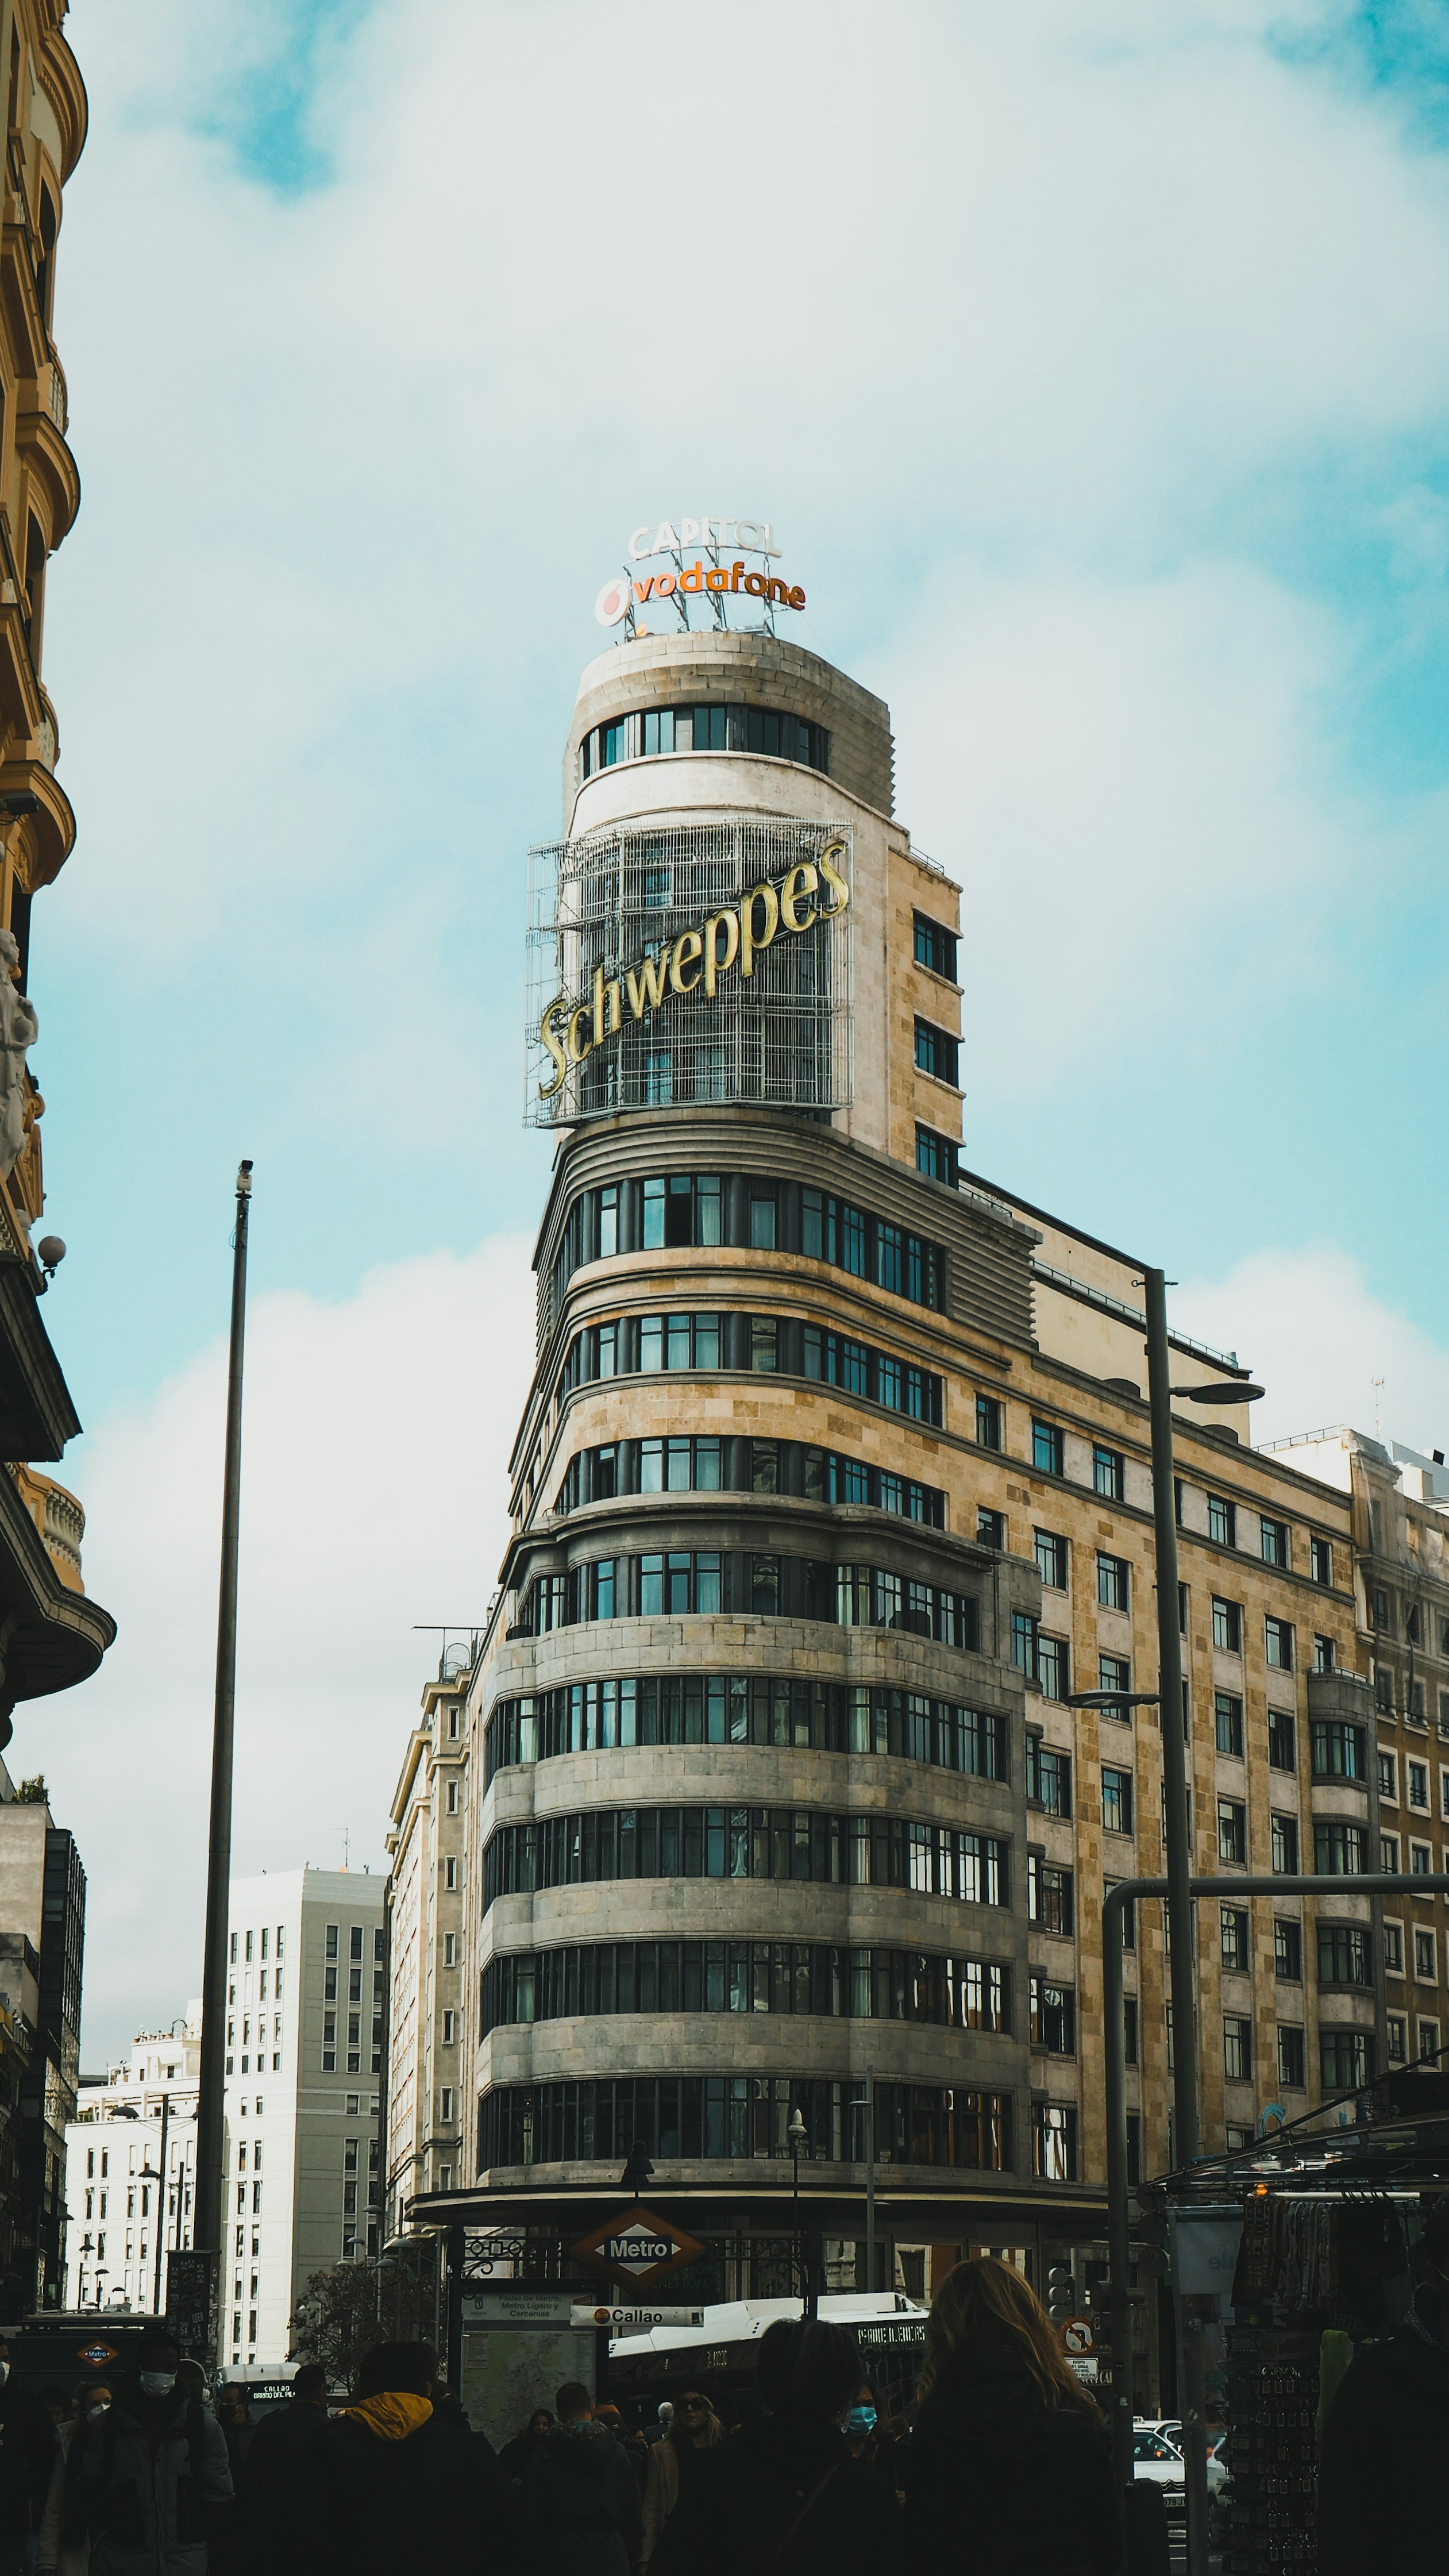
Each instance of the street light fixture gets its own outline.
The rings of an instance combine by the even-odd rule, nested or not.
[[[636,2202],[639,2198],[643,2186],[653,2178],[654,2169],[642,2141],[634,2141],[621,2180],[621,2187],[633,2189]]]

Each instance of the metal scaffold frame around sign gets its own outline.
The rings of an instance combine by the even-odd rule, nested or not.
[[[692,990],[667,981],[657,1002],[648,999],[674,943],[768,887],[773,902],[793,869],[814,868],[826,849],[849,884],[852,841],[848,825],[773,814],[715,812],[684,822],[635,819],[572,840],[537,846],[529,854],[526,1123],[555,1128],[622,1111],[678,1106],[747,1105],[827,1112],[848,1105],[853,1094],[852,915],[847,905],[827,914],[817,892],[795,906],[818,917],[790,935],[770,922],[771,901],[756,906],[756,938],[747,975],[724,930],[715,939],[717,970],[709,978],[695,953]],[[557,1005],[559,1028],[567,1011],[592,1002],[598,973],[620,986],[617,1030],[579,1012],[578,1053],[560,1086],[543,1097],[557,1070],[540,1032],[545,1012]]]

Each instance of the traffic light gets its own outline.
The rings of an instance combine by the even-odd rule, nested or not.
[[[1069,2264],[1059,2262],[1051,2265],[1047,2273],[1046,2304],[1048,2314],[1053,2324],[1059,2326],[1082,2312],[1078,2285]]]

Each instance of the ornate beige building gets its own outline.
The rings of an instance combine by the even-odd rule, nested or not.
[[[447,1993],[462,2016],[458,2168],[413,2205],[414,2223],[462,2218],[567,2243],[611,2203],[636,2143],[656,2168],[649,2190],[706,2242],[700,2289],[759,2292],[790,2280],[790,2131],[803,2124],[802,2203],[836,2278],[863,2277],[866,2161],[873,2126],[880,2277],[921,2287],[928,2244],[1090,2245],[1099,2234],[1104,2172],[1100,1907],[1108,1883],[1163,1867],[1160,1741],[1154,1710],[1077,1711],[1073,1690],[1151,1690],[1157,1662],[1141,1263],[960,1166],[961,997],[979,972],[958,890],[894,818],[888,710],[815,656],[768,636],[718,632],[629,641],[584,671],[565,756],[564,840],[536,858],[531,1112],[563,1130],[537,1245],[538,1355],[512,1459],[514,1532],[466,1700],[466,1894]],[[1348,1495],[1286,1455],[1253,1452],[1247,1403],[1177,1421],[1182,1593],[1197,1868],[1343,1871],[1340,1902],[1247,1900],[1201,1909],[1199,2053],[1209,2138],[1243,2141],[1270,2102],[1293,2112],[1369,2072],[1384,2041],[1368,1908],[1351,1887],[1380,1830]],[[1133,2151],[1145,2173],[1169,2163],[1169,2041],[1160,1914],[1142,1908],[1128,1972]],[[1176,1338],[1183,1384],[1247,1382],[1238,1358]]]

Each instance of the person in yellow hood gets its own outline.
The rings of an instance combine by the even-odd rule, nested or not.
[[[521,2526],[517,2492],[464,2426],[444,2420],[432,2402],[436,2357],[422,2345],[394,2343],[375,2346],[358,2370],[353,2402],[318,2430],[298,2467],[299,2524],[296,2563],[312,2576],[450,2576],[513,2576],[519,2561]]]

